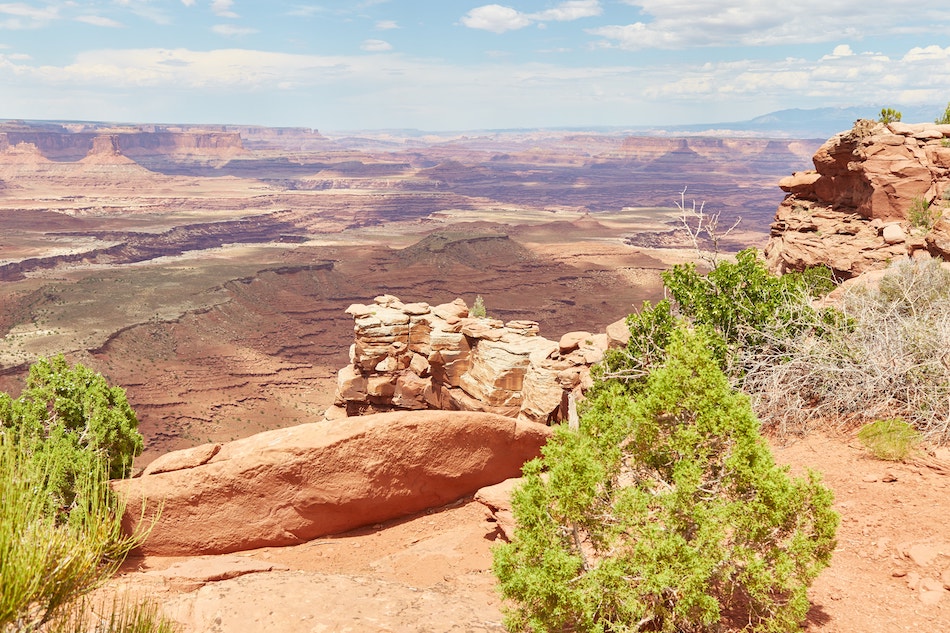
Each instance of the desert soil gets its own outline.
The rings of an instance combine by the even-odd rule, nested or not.
[[[469,498],[444,507],[396,521],[290,547],[261,549],[229,555],[183,559],[150,557],[129,560],[112,587],[124,587],[159,599],[167,614],[183,624],[186,631],[283,631],[288,633],[322,631],[502,631],[502,606],[490,569],[492,547],[502,538],[485,507]],[[950,449],[936,449],[936,456],[919,462],[895,463],[873,459],[847,435],[813,435],[784,442],[772,441],[777,460],[799,474],[807,468],[819,471],[836,495],[835,506],[841,516],[837,547],[830,565],[809,590],[812,604],[804,630],[816,633],[890,633],[895,631],[950,632]]]

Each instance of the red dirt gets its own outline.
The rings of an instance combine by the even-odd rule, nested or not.
[[[236,555],[245,563],[277,569],[221,581],[206,581],[200,571],[169,579],[156,574],[182,560],[152,557],[128,562],[126,573],[115,582],[144,589],[162,600],[168,611],[187,623],[187,630],[376,631],[501,631],[501,604],[490,569],[492,547],[500,536],[484,507],[468,498],[441,509],[293,547],[260,549]],[[950,531],[945,520],[950,514],[950,473],[922,465],[877,461],[846,437],[814,435],[774,447],[777,460],[799,473],[806,467],[823,473],[825,483],[833,489],[842,519],[832,565],[819,576],[809,593],[812,603],[805,630],[812,633],[890,633],[896,631],[950,631]],[[210,574],[236,557],[203,557],[195,562]],[[241,622],[259,622],[253,627],[227,628]],[[259,592],[267,592],[268,599],[260,603]],[[946,449],[939,457],[950,458]]]

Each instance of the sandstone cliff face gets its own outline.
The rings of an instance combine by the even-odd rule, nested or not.
[[[486,411],[537,422],[549,423],[567,418],[567,394],[580,393],[591,385],[590,366],[600,361],[608,347],[625,345],[629,333],[622,321],[608,328],[609,334],[567,333],[557,342],[538,336],[538,323],[519,319],[506,323],[490,318],[472,318],[463,299],[432,307],[425,303],[404,303],[394,296],[378,296],[371,305],[353,304],[346,311],[354,317],[355,341],[351,348],[351,364],[338,371],[337,405],[326,413],[329,418],[396,409],[429,409]]]
[[[22,143],[32,144],[44,157],[57,161],[78,161],[92,152],[101,153],[103,148],[101,138],[108,138],[117,151],[132,158],[172,156],[198,156],[222,158],[243,154],[245,150],[239,132],[160,132],[128,131],[112,133],[89,132],[5,131],[0,127],[0,152]]]
[[[830,266],[840,278],[849,278],[868,270],[883,268],[893,259],[907,257],[950,256],[950,223],[943,216],[950,190],[950,125],[882,123],[860,120],[851,131],[840,133],[827,141],[813,157],[815,170],[797,173],[780,181],[780,187],[788,194],[778,209],[765,252],[770,269],[777,273],[799,270],[821,264]],[[934,222],[931,228],[912,221],[909,212],[916,199],[929,203]]]

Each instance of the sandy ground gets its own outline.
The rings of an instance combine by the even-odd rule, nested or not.
[[[444,508],[292,547],[260,549],[237,554],[183,559],[150,557],[130,560],[114,585],[132,587],[158,598],[168,614],[182,623],[185,631],[501,631],[502,606],[490,571],[492,546],[501,538],[485,507],[468,498]],[[836,496],[835,506],[843,518],[832,562],[809,591],[813,605],[804,630],[817,633],[888,633],[896,631],[950,631],[950,494],[950,472],[920,463],[892,463],[875,460],[847,437],[815,435],[783,444],[773,442],[777,460],[799,473],[807,467],[821,472]],[[939,448],[937,463],[950,469],[950,450]]]

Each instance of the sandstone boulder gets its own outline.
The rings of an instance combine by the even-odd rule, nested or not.
[[[168,453],[157,458],[144,469],[143,475],[148,475],[174,471],[199,466],[206,463],[220,451],[222,445],[218,443],[209,443]]]
[[[883,227],[882,236],[886,244],[891,245],[901,243],[906,240],[906,236],[899,223],[892,223]]]
[[[515,488],[523,482],[521,477],[507,479],[496,484],[482,488],[475,493],[474,500],[486,506],[506,540],[510,541],[514,535],[515,523],[511,502],[512,494]]]
[[[579,346],[592,338],[593,334],[586,331],[567,332],[559,339],[559,350],[561,354],[566,354],[574,350],[578,349]]]
[[[608,339],[608,345],[610,349],[626,347],[629,341],[630,335],[630,331],[625,318],[614,322],[608,325],[605,332]]]
[[[500,340],[482,339],[472,352],[470,369],[461,377],[460,385],[468,394],[492,406],[520,406],[522,402],[522,389],[525,375],[528,369],[532,353],[541,352],[542,354],[554,352],[557,344],[541,337],[506,337]]]
[[[153,526],[141,549],[148,554],[177,555],[224,553],[267,546],[288,545],[440,506],[510,477],[518,476],[524,462],[536,456],[551,431],[548,427],[491,414],[423,411],[391,413],[349,418],[337,422],[308,424],[270,431],[225,444],[205,464],[113,482],[126,501],[125,527],[132,530],[140,521]]]

